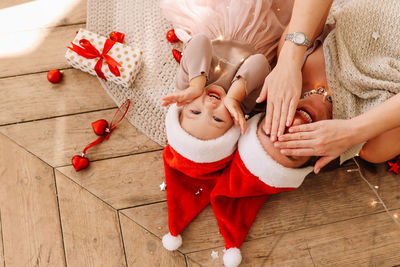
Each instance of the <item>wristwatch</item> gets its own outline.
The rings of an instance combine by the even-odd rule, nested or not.
[[[304,33],[300,32],[292,32],[294,33],[290,33],[285,36],[285,40],[289,40],[296,44],[297,45],[302,46],[300,45],[307,46],[307,48],[310,44],[310,40]]]

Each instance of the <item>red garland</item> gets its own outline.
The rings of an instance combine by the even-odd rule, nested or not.
[[[107,80],[104,74],[101,70],[103,59],[106,61],[110,70],[116,77],[120,77],[120,73],[118,69],[121,65],[117,61],[107,54],[111,49],[116,42],[122,43],[124,39],[125,34],[118,32],[113,32],[109,35],[111,39],[107,39],[104,45],[102,54],[92,44],[92,43],[86,39],[78,40],[81,47],[71,42],[72,47],[67,47],[83,57],[90,59],[99,58],[94,68],[98,76],[99,77],[105,80]]]
[[[100,143],[105,139],[108,140],[111,134],[111,133],[122,120],[125,116],[130,106],[130,101],[128,98],[119,108],[114,115],[109,127],[107,121],[103,119],[96,121],[92,123],[92,127],[96,135],[100,136],[99,138],[85,147],[81,155],[82,156],[76,155],[72,158],[72,164],[77,172],[89,166],[89,159],[85,157],[87,150],[96,145]],[[115,118],[119,113],[123,113],[122,116]]]

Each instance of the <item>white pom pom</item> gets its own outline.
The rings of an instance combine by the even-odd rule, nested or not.
[[[225,251],[223,258],[224,264],[227,267],[235,267],[239,265],[241,263],[242,259],[240,249],[236,248],[231,248]]]
[[[171,235],[169,232],[168,234],[164,235],[162,239],[163,246],[168,250],[171,251],[178,249],[181,245],[182,244],[182,240],[181,235],[176,236],[176,237]]]

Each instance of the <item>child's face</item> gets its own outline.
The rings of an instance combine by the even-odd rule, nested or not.
[[[210,85],[205,89],[203,94],[195,99],[190,103],[185,105],[182,110],[180,118],[181,127],[191,135],[199,139],[204,140],[214,139],[221,136],[232,127],[233,121],[228,110],[226,108],[223,102],[223,98],[227,95],[226,94],[223,88],[217,85]]]

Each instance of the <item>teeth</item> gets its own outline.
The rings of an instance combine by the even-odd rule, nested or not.
[[[217,99],[220,99],[218,95],[213,93],[212,93],[207,94],[211,97],[213,97]]]
[[[310,115],[310,114],[303,110],[299,109],[298,111],[305,116],[310,123],[312,123],[312,121],[313,121],[311,116]]]

